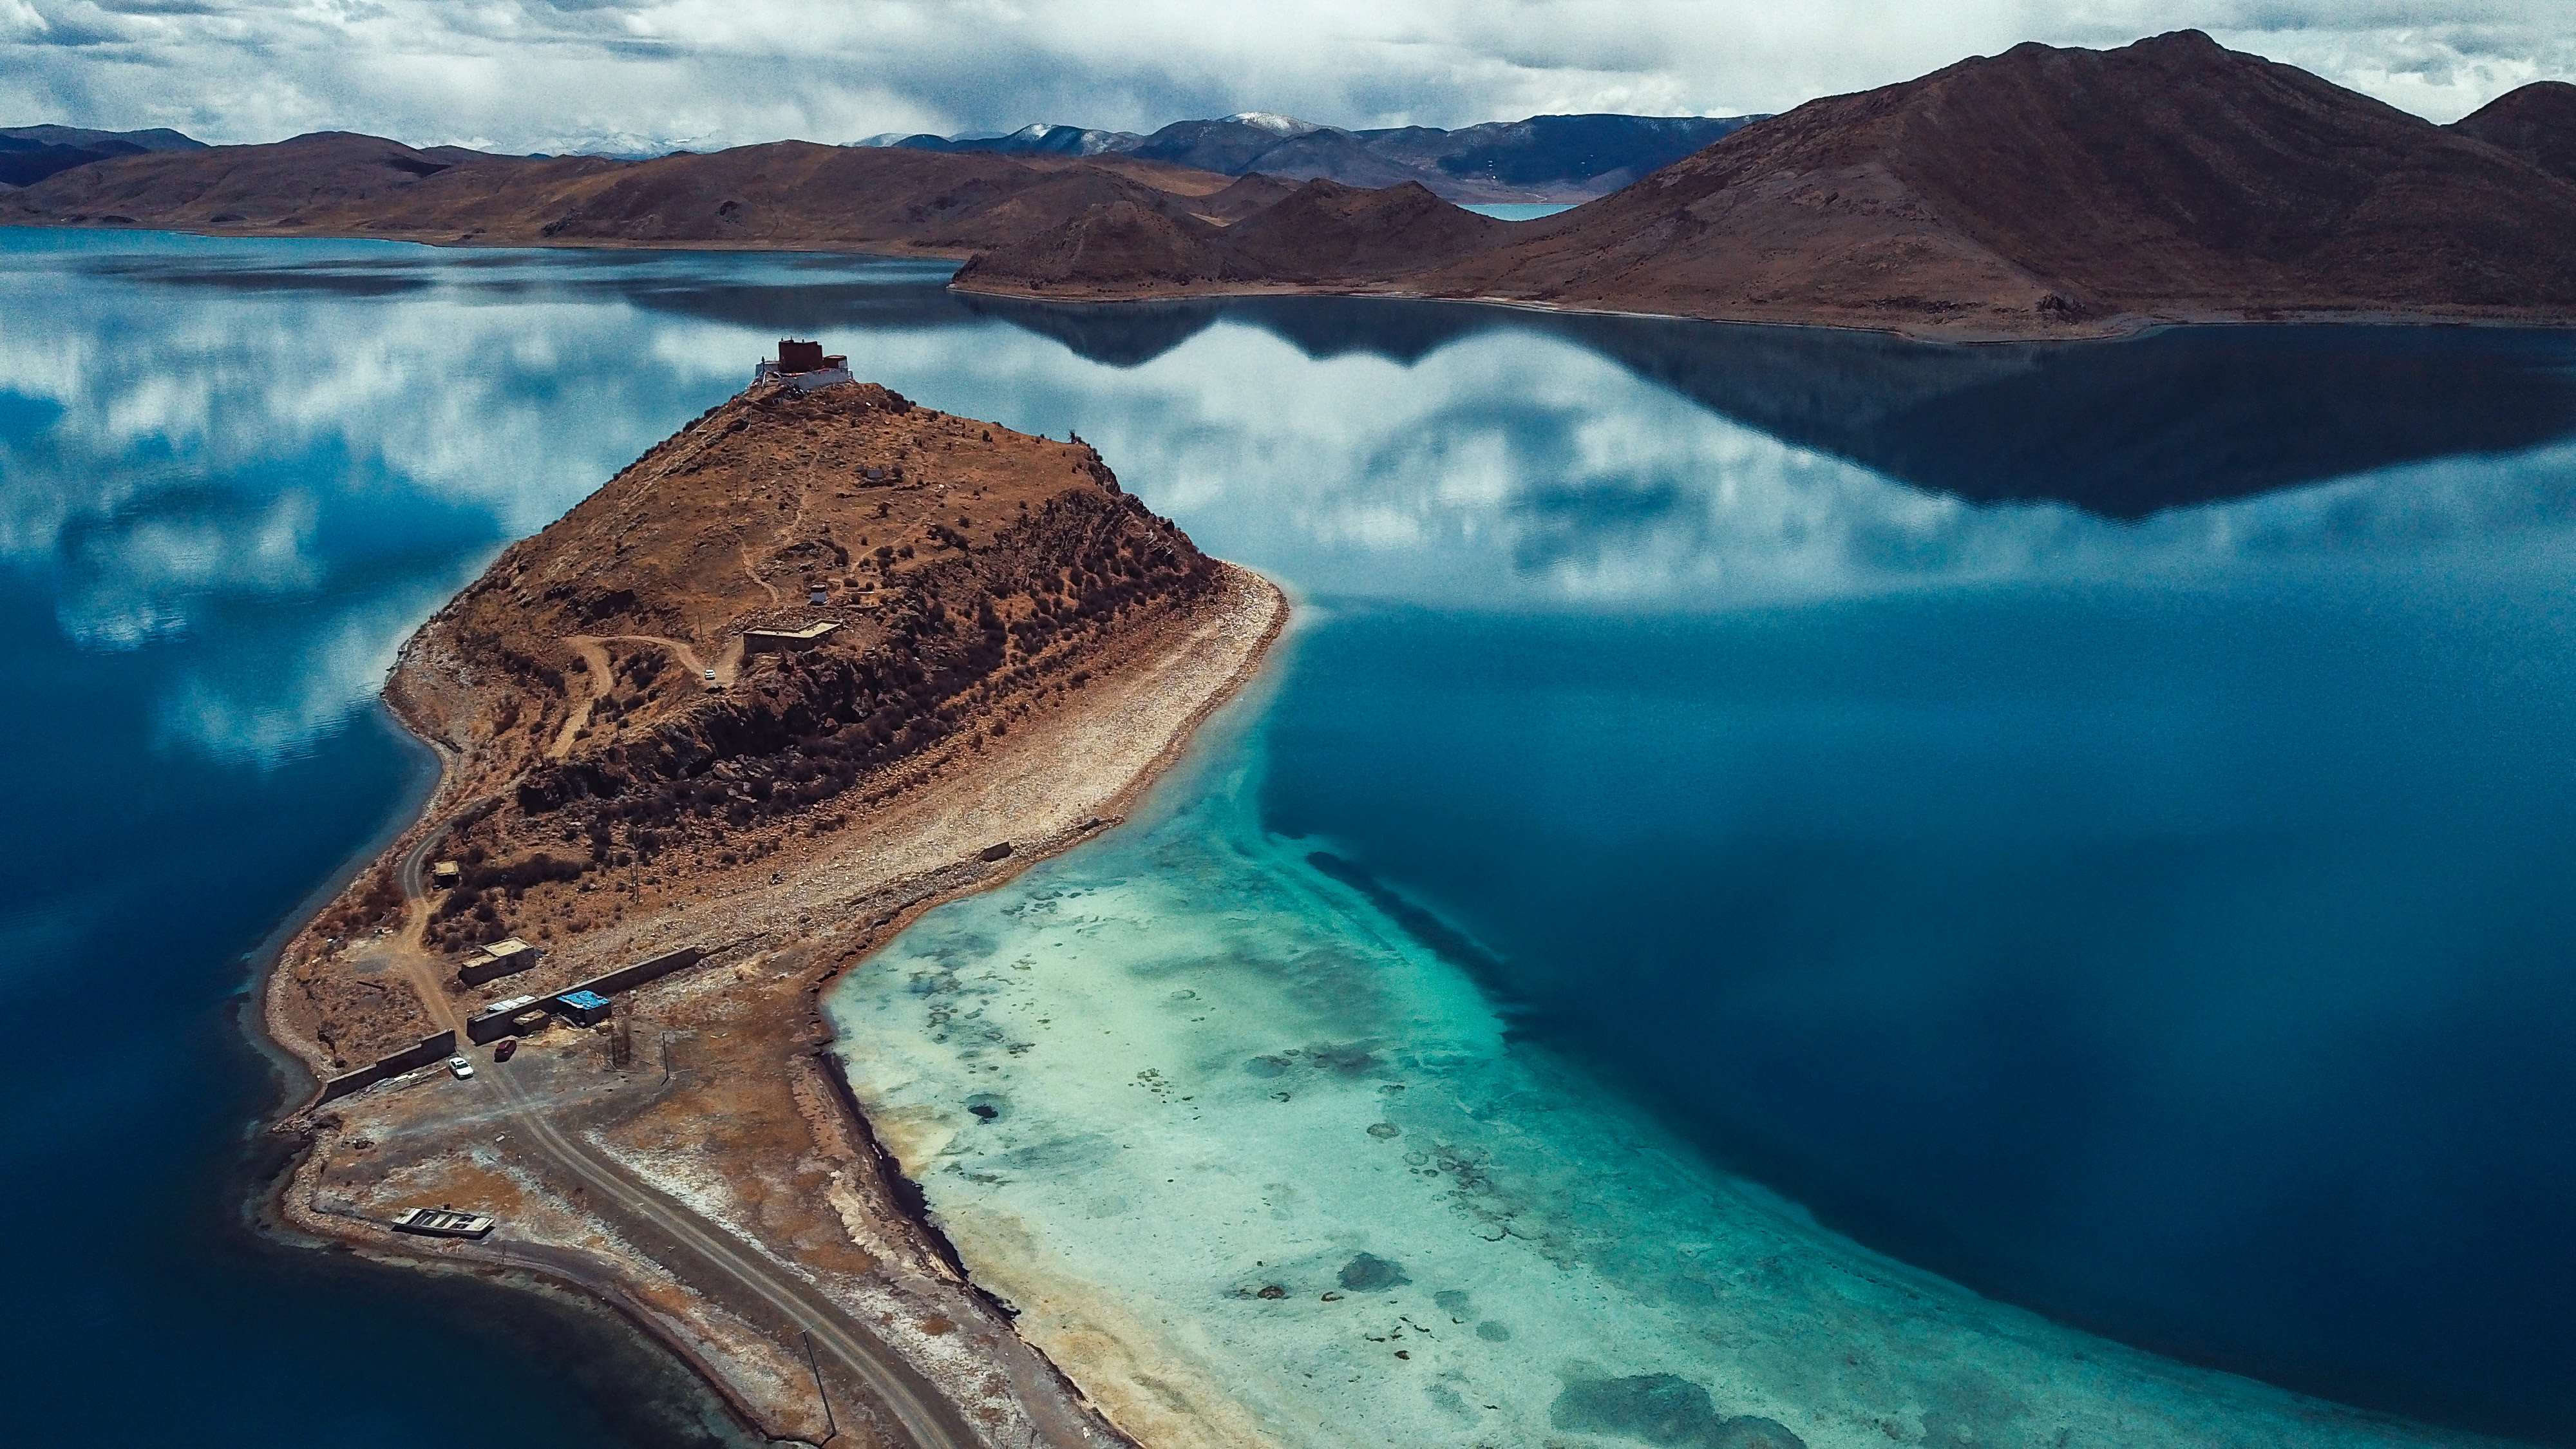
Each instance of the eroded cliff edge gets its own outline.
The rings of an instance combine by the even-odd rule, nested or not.
[[[872,1139],[829,1059],[818,993],[919,912],[1104,828],[1255,666],[1287,610],[1266,579],[1212,559],[1125,492],[1095,450],[927,411],[880,387],[762,384],[690,423],[539,535],[513,546],[406,645],[386,697],[446,765],[424,817],[288,945],[267,983],[269,1029],[342,1094],[297,1114],[309,1145],[281,1199],[290,1221],[365,1251],[545,1278],[596,1294],[682,1353],[765,1435],[930,1444],[1113,1443],[1121,1436],[1010,1329],[1008,1309],[976,1291]],[[499,1219],[489,1238],[438,1242],[395,1235],[387,1225],[406,1208],[452,1205]],[[609,1018],[585,1023],[555,998],[606,975]],[[460,1080],[419,1049],[453,1030],[476,1075]],[[387,1055],[424,1066],[362,1081]],[[677,961],[677,969],[620,982],[621,969]]]

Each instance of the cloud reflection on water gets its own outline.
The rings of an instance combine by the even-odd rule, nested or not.
[[[370,694],[403,634],[505,540],[540,527],[680,422],[725,395],[779,332],[820,330],[872,375],[934,407],[1058,434],[1077,426],[1136,489],[1216,552],[1275,571],[1309,592],[1500,608],[1701,609],[2008,578],[2223,569],[2247,557],[2368,558],[2512,532],[2554,537],[2565,529],[2576,450],[2538,437],[2576,416],[2563,361],[2472,379],[2515,402],[2491,418],[2430,398],[2411,422],[2402,400],[2417,374],[2351,370],[2350,345],[2280,371],[2289,419],[2379,419],[2210,463],[2213,477],[2159,483],[2154,471],[2202,454],[2189,388],[2264,372],[2208,373],[2169,343],[2111,345],[2135,350],[1929,349],[1884,339],[1527,314],[1468,307],[1295,299],[1134,309],[1034,309],[948,296],[937,265],[829,258],[607,253],[451,253],[406,246],[12,232],[0,252],[0,560],[52,576],[59,628],[81,648],[191,651],[165,716],[171,737],[268,760],[344,717]],[[2085,487],[2239,491],[2328,469],[2413,457],[2340,482],[2119,522],[2054,501],[1981,505],[1893,480],[1869,462],[1975,492],[1957,459],[2070,452],[2061,413],[2086,427],[2108,397],[2121,426],[2077,480]],[[2166,384],[2144,421],[2121,361]],[[2279,399],[2228,397],[2231,421]]]

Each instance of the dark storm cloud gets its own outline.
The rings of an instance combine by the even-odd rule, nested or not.
[[[1263,108],[1339,125],[1457,124],[1550,111],[1611,110],[1672,114],[1780,110],[1813,96],[1883,84],[2027,39],[2104,46],[2187,25],[2443,120],[2530,79],[2576,75],[2576,36],[2563,1],[2221,0],[2198,4],[1960,0],[1940,6],[1861,0],[1795,6],[1758,0],[1317,0],[1299,7],[1211,7],[1198,0],[1040,5],[970,0],[0,0],[0,116],[104,126],[173,125],[213,140],[259,140],[328,127],[517,149],[701,147],[788,136],[839,142],[879,132],[1005,130],[1037,119],[1146,130],[1173,119]]]

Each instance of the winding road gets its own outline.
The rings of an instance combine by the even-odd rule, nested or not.
[[[663,1263],[684,1281],[704,1285],[724,1281],[757,1299],[810,1339],[817,1353],[840,1364],[872,1393],[911,1449],[974,1449],[981,1441],[946,1397],[854,1317],[810,1283],[746,1245],[724,1228],[663,1193],[616,1162],[554,1126],[539,1103],[507,1072],[484,1071],[477,1078],[490,1083],[532,1144],[590,1190],[592,1210],[625,1215],[654,1229],[694,1263]],[[419,944],[430,911],[421,877],[423,865],[442,832],[432,830],[403,855],[396,874],[407,901],[406,925],[398,951],[402,966],[437,1025],[462,1032],[462,1023],[432,955]]]
[[[758,1298],[789,1323],[808,1334],[819,1353],[840,1363],[864,1385],[894,1420],[904,1442],[921,1449],[972,1449],[979,1441],[950,1404],[907,1363],[811,1285],[744,1246],[727,1231],[649,1186],[623,1167],[556,1128],[509,1073],[486,1073],[531,1141],[592,1191],[592,1210],[610,1206],[657,1229],[698,1264],[663,1263],[685,1281],[728,1280]]]

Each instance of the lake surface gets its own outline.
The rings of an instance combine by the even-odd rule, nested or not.
[[[1463,209],[1500,220],[1516,222],[1534,220],[1558,214],[1573,208],[1573,204],[1557,203],[1463,203]]]
[[[1314,299],[1058,309],[947,296],[939,267],[823,258],[500,252],[0,231],[0,596],[11,677],[5,965],[18,995],[5,1160],[25,1229],[0,1242],[12,1298],[0,1414],[33,1443],[158,1414],[211,1442],[682,1443],[714,1434],[705,1402],[588,1314],[262,1244],[243,1225],[273,1078],[234,1026],[260,941],[408,806],[421,766],[370,702],[399,639],[484,562],[738,384],[782,332],[820,333],[861,371],[937,408],[1096,442],[1126,484],[1215,553],[1269,570],[1306,604],[1277,666],[1130,827],[914,930],[835,1005],[884,1070],[858,1073],[918,1151],[943,1216],[1044,1225],[1063,1302],[1154,1302],[1196,1363],[1241,1374],[1256,1418],[1281,1437],[1639,1432],[1638,1404],[1791,1423],[1818,1445],[1865,1433],[1991,1444],[2127,1395],[2241,1442],[2407,1441],[2409,1433],[2168,1367],[2021,1313],[2378,1410],[2573,1443],[2569,1140],[2576,715],[2576,338],[2485,331],[2217,330],[2066,348],[1936,349],[1859,336]],[[1303,1387],[1409,1316],[1428,1337],[1416,1383]],[[1148,1215],[1178,1244],[1160,1284],[1108,1251]],[[1357,1293],[1389,1322],[1321,1316],[1361,1252]],[[1194,1148],[1219,1130],[1274,1157],[1252,1168]],[[400,1367],[424,1339],[452,1355],[435,1379]],[[1072,1141],[1059,1116],[1080,1106],[1109,1145]]]

